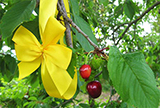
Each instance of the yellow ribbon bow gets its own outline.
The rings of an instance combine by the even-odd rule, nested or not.
[[[75,74],[73,78],[73,80],[66,70],[71,60],[72,52],[70,49],[62,45],[57,44],[58,40],[62,37],[65,30],[65,27],[59,22],[57,20],[54,16],[55,14],[57,4],[57,0],[40,0],[39,19],[39,26],[40,34],[42,42],[42,46],[33,34],[28,30],[25,27],[21,26],[17,29],[12,39],[15,43],[15,49],[18,61],[22,61],[18,64],[19,72],[19,79],[21,79],[31,74],[32,73],[41,65],[41,75],[43,84],[46,91],[50,96],[58,98],[66,99],[70,99],[75,94],[77,86],[77,73],[75,70]]]

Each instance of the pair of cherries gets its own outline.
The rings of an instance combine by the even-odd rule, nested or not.
[[[88,83],[86,87],[89,94],[92,98],[97,98],[101,95],[102,89],[101,83],[98,81],[92,81]],[[90,65],[86,64],[85,64],[81,66],[79,70],[80,74],[82,78],[87,80],[90,76],[91,74],[91,69]]]

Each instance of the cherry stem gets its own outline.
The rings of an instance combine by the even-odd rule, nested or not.
[[[89,100],[90,108],[93,108],[94,106],[94,100],[88,93],[89,97]]]
[[[91,53],[94,51],[90,51],[87,55],[85,60],[85,64],[87,64],[88,58],[88,57],[90,54]]]
[[[101,52],[106,49],[109,49],[109,47],[107,47],[100,50],[100,52]]]

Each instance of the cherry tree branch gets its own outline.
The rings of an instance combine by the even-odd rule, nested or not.
[[[68,23],[65,19],[64,21],[66,29],[66,39],[67,45],[72,48],[73,48],[72,38],[71,35],[71,31],[69,21]],[[61,6],[61,10],[59,7],[58,5],[58,10],[61,11],[62,10],[64,15],[67,16],[67,14],[63,0],[60,0],[58,1]],[[63,17],[64,19],[64,16]]]
[[[124,36],[127,31],[128,31],[132,24],[133,24],[137,22],[141,19],[143,18],[141,17],[143,17],[151,10],[156,6],[160,4],[160,1],[157,2],[150,7],[145,11],[136,19],[129,23],[128,24],[127,28],[125,30],[119,39],[116,43],[115,45],[117,45],[119,42]]]
[[[114,42],[115,45],[115,39],[114,34],[120,27],[126,25],[124,24],[129,24],[127,23],[123,23],[119,25],[114,29],[114,26],[113,29],[112,37],[113,35],[112,39]]]
[[[59,9],[59,11],[62,15],[64,19],[72,25],[77,31],[83,35],[94,48],[99,50],[99,47],[89,38],[87,34],[86,34],[71,20],[73,19],[71,19],[66,15],[62,9],[61,5],[58,3],[57,5]]]
[[[126,25],[124,24],[129,24],[127,23],[123,23],[119,25],[114,29],[112,34],[117,31],[120,27]]]

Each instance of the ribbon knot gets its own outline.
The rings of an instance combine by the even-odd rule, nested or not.
[[[43,56],[44,50],[43,45],[41,45],[40,48],[40,50]]]

